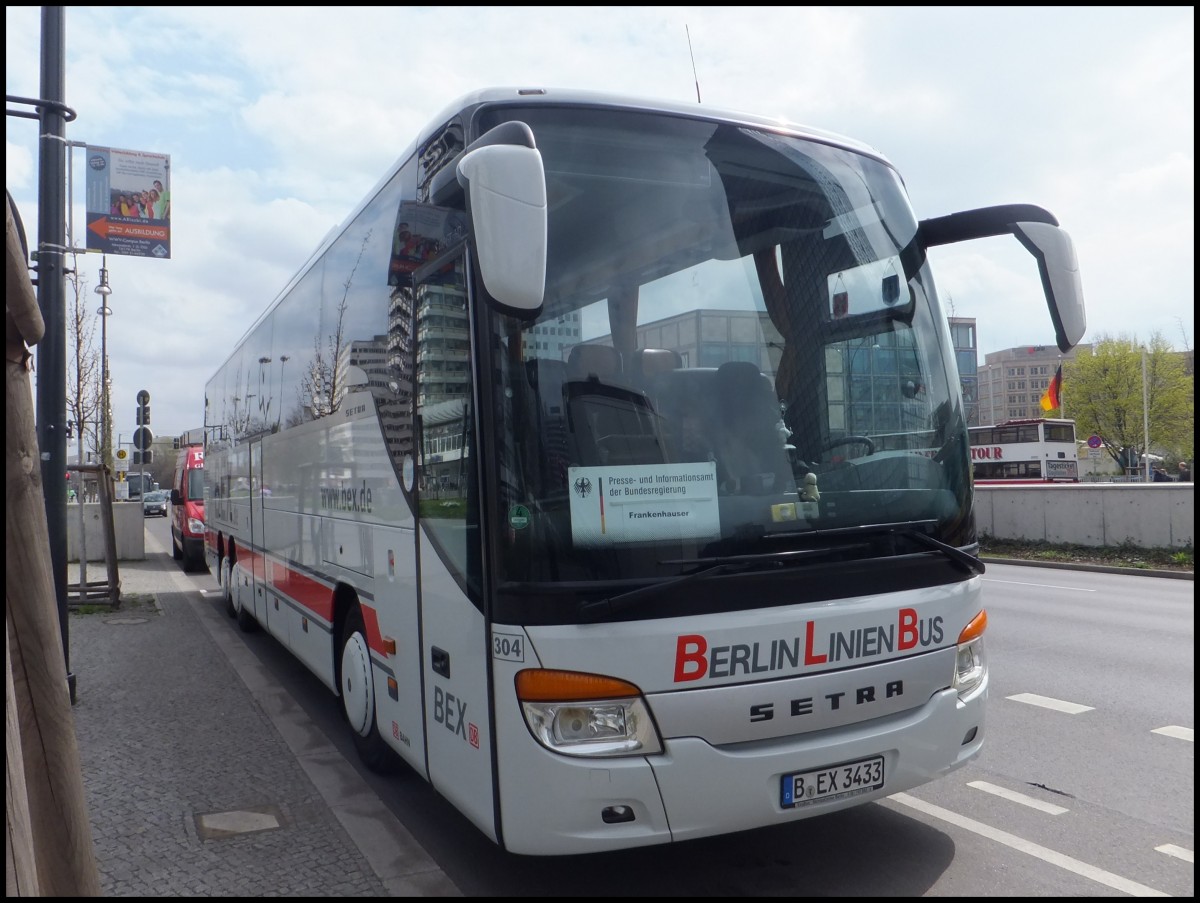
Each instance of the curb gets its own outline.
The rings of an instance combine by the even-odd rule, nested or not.
[[[1194,571],[1178,571],[1159,569],[1145,569],[1080,563],[1058,562],[980,556],[980,560],[986,564],[990,563],[1105,573],[1168,578],[1194,581]]]

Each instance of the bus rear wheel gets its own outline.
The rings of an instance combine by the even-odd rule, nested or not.
[[[357,751],[364,764],[373,772],[384,774],[394,771],[397,757],[379,733],[375,713],[375,697],[369,646],[366,638],[364,620],[359,606],[356,602],[348,614],[342,630],[339,675],[339,687],[343,713]]]
[[[225,605],[226,612],[232,619],[238,615],[233,600],[231,579],[232,575],[232,569],[231,560],[227,557],[222,557],[220,561],[218,579]]]

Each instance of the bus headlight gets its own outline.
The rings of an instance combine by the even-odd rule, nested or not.
[[[960,699],[964,700],[976,692],[983,683],[987,672],[987,666],[983,640],[983,635],[987,627],[987,618],[986,611],[981,611],[959,635],[953,685]]]
[[[540,669],[531,669],[517,673],[516,691],[527,726],[535,739],[549,750],[566,755],[586,757],[603,757],[658,754],[662,752],[661,740],[639,688],[627,682],[598,675]]]
[[[203,521],[193,518],[187,518],[187,532],[191,534],[203,534],[205,531],[205,526]]]

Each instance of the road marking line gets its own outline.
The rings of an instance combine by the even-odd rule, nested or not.
[[[1021,702],[1054,710],[1069,714],[1077,714],[1094,710],[1093,707],[1085,706],[1035,694],[1023,693],[1007,697],[1011,701]]]
[[[1091,593],[1099,591],[1094,589],[1090,589],[1073,586],[1039,583],[1034,583],[1018,581],[1001,580],[995,578],[985,577],[982,579],[986,582],[1002,583],[1014,585],[1049,588]]]
[[[1175,857],[1190,863],[1194,862],[1194,851],[1186,849],[1173,844],[1165,844],[1154,848],[1159,852]]]
[[[1019,851],[1113,889],[1135,896],[1166,897],[1170,895],[1075,859],[1050,849],[923,801],[904,793],[890,795],[889,799]]]
[[[994,795],[1041,811],[1053,815],[1068,813],[1068,809],[995,785],[981,781],[968,782],[968,786]]]
[[[1194,742],[1194,729],[1171,725],[1165,727],[1153,729],[1151,732],[1157,734],[1178,739]]]

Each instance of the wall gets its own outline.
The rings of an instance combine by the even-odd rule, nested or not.
[[[145,560],[145,540],[143,506],[140,498],[132,502],[112,502],[117,554],[117,560]],[[82,505],[86,529],[87,558],[89,562],[104,562],[104,537],[101,519],[101,505],[96,502]],[[72,503],[67,505],[67,544],[68,562],[79,562],[79,550],[80,504]]]
[[[1115,546],[1127,543],[1144,548],[1183,548],[1194,544],[1194,483],[1090,484],[1069,484],[1000,486],[976,486],[975,514],[978,532],[1000,539],[1014,539],[1095,546]]]
[[[998,538],[1098,546],[1116,546],[1127,542],[1143,548],[1182,548],[1194,544],[1194,483],[1139,484],[1080,484],[976,486],[975,509],[978,532]],[[144,518],[140,501],[113,503],[118,560],[141,560],[145,558]],[[103,561],[104,547],[99,504],[83,505],[87,527],[88,562]],[[68,562],[78,562],[79,505],[70,504],[67,513]]]

